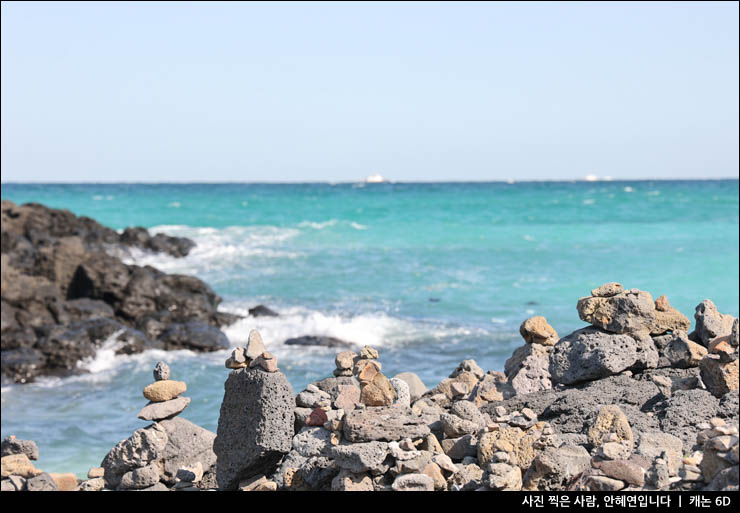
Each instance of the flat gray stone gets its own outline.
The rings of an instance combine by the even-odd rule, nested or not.
[[[150,402],[138,413],[137,417],[140,419],[150,421],[157,421],[166,419],[178,415],[191,403],[191,398],[181,396],[167,401],[159,402]]]
[[[429,427],[422,418],[417,415],[409,408],[395,407],[370,407],[360,410],[355,410],[346,414],[344,421],[344,435],[346,439],[352,442],[387,441],[398,441],[408,438],[414,439],[423,437],[430,433]]]

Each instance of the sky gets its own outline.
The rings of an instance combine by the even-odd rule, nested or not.
[[[738,178],[738,2],[581,3],[333,3],[64,3],[2,2],[1,43],[1,161],[3,182],[259,182],[354,181],[376,173],[396,181],[529,180],[579,179],[587,175],[617,178]]]

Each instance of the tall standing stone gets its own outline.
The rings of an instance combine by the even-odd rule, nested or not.
[[[270,474],[281,458],[290,451],[294,428],[294,413],[295,401],[291,385],[281,372],[266,372],[259,367],[233,370],[226,381],[224,398],[221,406],[216,439],[213,448],[217,458],[216,478],[220,490],[237,490],[240,481],[259,474]]]

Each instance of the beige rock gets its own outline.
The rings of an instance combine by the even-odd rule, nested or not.
[[[468,385],[465,383],[458,381],[456,381],[451,384],[450,390],[454,397],[465,395],[469,392]]]
[[[615,405],[608,405],[601,408],[593,425],[589,428],[588,435],[589,442],[595,447],[601,446],[604,442],[605,435],[616,434],[616,442],[628,441],[630,449],[634,443],[634,439],[632,431],[628,421],[625,415],[619,407]]]
[[[656,323],[656,311],[652,296],[647,292],[635,289],[631,289],[610,297],[592,296],[579,299],[577,306],[579,317],[584,321],[610,332],[620,334],[635,334],[648,332],[652,333]]]
[[[504,373],[487,373],[476,385],[471,392],[469,400],[473,402],[476,406],[480,407],[491,401],[500,401],[509,398],[515,394],[514,390],[508,382]],[[545,346],[528,344],[524,347],[536,347],[540,348]]]
[[[557,332],[547,322],[544,316],[534,316],[524,321],[520,327],[520,333],[526,342],[532,344],[539,344],[547,346],[553,346],[559,339]]]
[[[390,406],[396,399],[396,393],[389,379],[382,374],[378,372],[374,377],[371,382],[363,386],[361,390],[361,394],[360,398],[362,403],[368,406]]]
[[[670,362],[672,367],[685,368],[689,368],[698,366],[703,357],[708,353],[705,347],[690,340],[684,330],[676,330],[673,339],[665,348],[663,352]]]
[[[432,462],[423,467],[422,473],[428,476],[433,479],[434,485],[434,489],[439,491],[442,490],[446,490],[447,486],[446,480],[442,473],[440,467],[436,463]]]
[[[372,360],[359,360],[355,367],[355,372],[358,380],[362,383],[368,383],[372,382],[376,375],[380,372],[381,368],[380,363]]]
[[[278,372],[278,363],[277,359],[270,352],[264,352],[257,357],[248,365],[251,367],[259,367],[267,372]]]
[[[160,381],[156,381],[145,388],[143,392],[144,397],[153,402],[161,402],[170,400],[176,398],[187,390],[187,386],[184,382],[169,380],[162,380]]]
[[[342,351],[336,355],[335,362],[337,369],[352,369],[355,359],[358,355],[351,351]]]
[[[365,345],[361,350],[359,356],[362,359],[378,359],[379,355],[378,351],[369,346]]]
[[[655,300],[655,304],[656,310],[661,311],[659,312],[664,312],[668,311],[671,307],[670,303],[665,295],[661,295]]]
[[[620,283],[614,282],[610,282],[605,284],[604,284],[597,288],[592,290],[591,293],[592,296],[601,297],[610,297],[618,294],[624,291],[623,287]]]
[[[422,443],[419,447],[419,449],[431,452],[435,454],[445,454],[437,438],[434,434],[430,433],[424,439]]]
[[[717,397],[721,397],[729,391],[738,390],[740,377],[739,366],[740,360],[737,359],[731,362],[725,363],[721,361],[718,355],[709,354],[700,361],[700,371],[702,380],[710,392]]]
[[[21,453],[5,456],[0,459],[1,477],[6,478],[12,475],[19,476],[27,479],[35,476],[43,472],[42,470],[36,469],[26,455]]]
[[[254,329],[250,331],[247,344],[244,350],[245,357],[250,360],[254,360],[259,356],[266,351],[266,349],[261,336],[258,331]]]
[[[275,491],[277,488],[277,483],[270,481],[263,475],[254,477],[240,483],[239,488],[240,491]]]
[[[103,467],[92,467],[89,471],[87,475],[88,478],[91,479],[100,478],[104,476],[104,471]]]
[[[484,433],[480,438],[477,451],[478,462],[481,467],[485,467],[492,458],[496,452],[502,451],[514,456],[512,464],[519,465],[519,460],[518,455],[514,452],[524,452],[526,444],[521,443],[524,436],[525,432],[518,428],[512,427],[503,427],[499,430]],[[522,459],[524,464],[529,458],[528,453]]]
[[[667,304],[667,299],[661,306],[662,310],[657,308],[658,302],[656,300],[655,324],[650,333],[654,335],[665,333],[669,331],[677,331],[679,330],[688,331],[691,325],[691,323],[689,319],[679,311]],[[660,296],[664,298],[666,296]]]
[[[59,491],[75,491],[78,486],[78,481],[76,475],[72,473],[50,473],[50,475],[58,487]]]
[[[358,474],[352,473],[345,469],[341,469],[338,475],[332,480],[331,487],[332,491],[373,491],[374,487],[373,482],[369,475],[365,472]]]

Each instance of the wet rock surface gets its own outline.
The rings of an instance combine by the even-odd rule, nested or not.
[[[236,320],[235,316],[216,311],[221,298],[196,277],[166,274],[151,267],[124,264],[117,255],[125,255],[129,248],[165,253],[175,257],[184,257],[195,244],[190,240],[158,234],[151,236],[145,228],[129,228],[121,234],[86,217],[78,217],[66,210],[51,209],[39,204],[17,205],[4,199],[0,208],[2,220],[2,265],[0,309],[2,313],[2,380],[25,384],[42,375],[62,376],[81,372],[77,365],[81,359],[92,356],[107,342],[119,341],[118,353],[129,354],[152,348],[211,351],[227,347],[227,341],[218,328]]]

